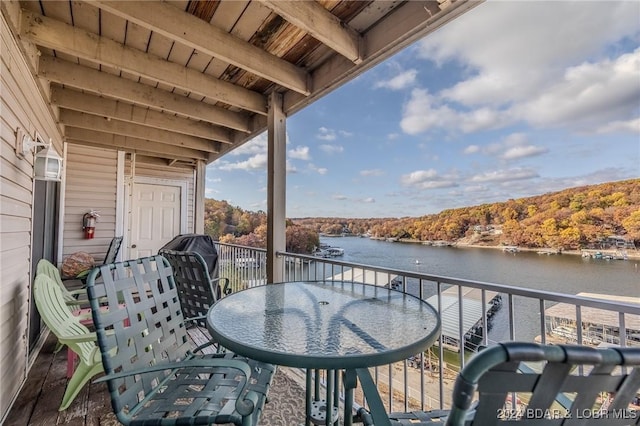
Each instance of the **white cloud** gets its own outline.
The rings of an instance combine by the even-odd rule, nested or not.
[[[335,200],[343,201],[348,199],[348,197],[344,195],[340,194],[336,194],[335,196],[334,194],[332,198]]]
[[[548,148],[541,146],[537,146],[530,143],[528,137],[523,133],[512,133],[505,136],[502,141],[490,144],[484,147],[482,151],[485,155],[495,156],[503,160],[514,160],[541,155],[550,152]]]
[[[336,133],[334,130],[326,128],[327,127],[320,127],[316,136],[318,139],[328,141],[332,141],[336,139],[337,137]]]
[[[294,159],[303,160],[307,160],[307,161],[311,159],[309,153],[309,147],[305,146],[300,146],[288,151],[288,154],[289,158]]]
[[[464,149],[463,153],[469,155],[467,154],[472,154],[476,153],[480,151],[480,147],[477,145],[469,145]]]
[[[640,133],[640,116],[639,118],[633,119],[626,121],[613,121],[609,123],[604,125],[596,130],[596,133],[602,134],[615,133]]]
[[[368,197],[366,198],[358,200],[363,203],[374,203],[376,202],[375,198],[371,197]]]
[[[403,108],[403,117],[400,123],[401,128],[405,133],[413,135],[434,129],[460,130],[466,133],[498,128],[512,121],[505,112],[486,108],[481,108],[470,112],[459,111],[445,104],[436,96],[432,95],[425,89],[414,89],[409,100],[405,104]]]
[[[385,171],[380,169],[372,169],[368,170],[361,170],[360,173],[361,176],[383,176],[385,175]]]
[[[627,117],[631,118],[631,114],[637,115],[640,96],[640,47],[633,52],[623,55],[614,60],[605,59],[599,62],[585,63],[567,69],[562,79],[539,96],[517,109],[521,116],[537,126],[547,127],[571,124],[579,128],[594,130],[619,117]]]
[[[352,132],[347,131],[343,130],[339,130],[339,134],[344,137],[350,137],[354,135],[354,133]]]
[[[531,145],[524,146],[517,146],[509,148],[501,155],[501,159],[510,160],[540,155],[548,152],[548,149],[544,147],[539,147]]]
[[[427,170],[422,170],[411,172],[410,174],[402,175],[401,182],[406,185],[411,185],[423,182],[427,180],[435,178],[437,176],[437,172],[433,169]]]
[[[323,167],[318,167],[311,163],[309,163],[308,167],[310,170],[315,172],[321,175],[325,175],[328,173],[328,169]]]
[[[406,133],[414,135],[436,127],[451,127],[456,121],[457,117],[457,113],[447,106],[439,106],[436,98],[430,94],[426,89],[413,89],[411,93],[411,99],[403,106],[403,117],[400,124],[402,130]]]
[[[493,182],[507,182],[517,180],[524,180],[539,177],[538,173],[529,168],[513,168],[509,169],[490,171],[472,176],[469,180],[474,183]]]
[[[409,186],[421,189],[435,189],[455,187],[459,185],[452,179],[452,176],[440,176],[433,168],[428,170],[418,170],[401,176],[401,183],[405,186]]]
[[[241,155],[254,155],[268,152],[267,151],[268,136],[267,132],[263,132],[263,133],[255,137],[249,141],[237,148],[236,148],[229,152],[230,155],[238,156]]]
[[[249,170],[266,169],[267,165],[267,154],[257,154],[245,160],[234,163],[226,163],[219,166],[220,170],[228,171],[235,170]]]
[[[601,53],[625,38],[630,41],[640,39],[637,2],[609,1],[604,8],[602,3],[581,1],[525,2],[487,1],[418,43],[418,57],[443,64],[452,60],[466,69],[468,78],[440,91],[429,94],[423,89],[415,89],[405,107],[401,127],[406,133],[415,134],[439,127],[452,131],[458,129],[466,133],[501,127],[521,121],[540,127],[567,126],[579,131],[601,131],[612,128],[623,131],[629,127],[610,124],[636,119],[640,93],[640,49],[608,58]]]
[[[416,79],[418,72],[416,69],[410,69],[405,71],[404,71],[390,79],[389,80],[379,81],[374,84],[374,88],[386,88],[392,90],[400,90],[411,86],[415,84]]]
[[[319,149],[328,154],[340,153],[344,151],[344,147],[339,145],[323,144],[319,146]]]

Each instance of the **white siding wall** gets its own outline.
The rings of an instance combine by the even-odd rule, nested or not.
[[[24,159],[17,157],[14,150],[17,128],[21,128],[31,135],[36,131],[47,140],[51,137],[58,152],[62,153],[61,137],[48,108],[39,91],[32,72],[17,45],[6,20],[4,7],[12,7],[3,5],[3,12],[0,18],[0,199],[0,419],[4,418],[26,376],[27,367],[29,302],[32,278],[30,274],[33,184],[33,154]]]
[[[116,205],[117,151],[72,144],[68,144],[67,148],[64,213],[63,258],[73,253],[81,251],[91,254],[97,262],[102,261],[111,240],[115,235],[116,223]],[[91,210],[97,210],[100,216],[96,223],[95,235],[93,239],[84,239],[82,224],[83,215]]]

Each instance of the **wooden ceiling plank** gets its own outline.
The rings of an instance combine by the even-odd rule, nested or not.
[[[101,31],[99,35],[107,38],[122,44],[124,44],[126,40],[127,22],[126,20],[120,17],[103,11],[99,9],[100,13],[100,27]]]
[[[173,158],[194,159],[207,160],[207,155],[203,152],[187,148],[169,145],[161,143],[148,141],[143,139],[124,136],[73,127],[67,126],[65,130],[65,136],[67,139],[106,146],[122,148],[126,148],[130,150],[142,150],[146,152],[154,152],[165,158]]]
[[[315,1],[307,2],[300,1],[260,0],[264,4],[293,25],[303,30],[332,49],[356,64],[362,61],[361,49],[362,39],[358,33]]]
[[[73,17],[73,23],[75,27],[97,34],[99,31],[100,18],[99,20],[99,9],[86,2],[74,1],[69,3],[70,5]]]
[[[213,107],[193,100],[158,89],[138,83],[50,57],[41,57],[39,65],[39,75],[47,80],[84,90],[89,92],[107,96],[136,104],[160,109],[248,133],[252,131],[248,116],[217,107]]]
[[[173,50],[175,43],[174,41],[169,39],[158,33],[153,32],[150,37],[148,48],[146,52],[152,55],[172,62],[177,63],[184,65],[184,62],[173,60],[170,56],[173,52]]]
[[[168,37],[193,48],[210,56],[218,58],[304,95],[309,93],[307,72],[300,68],[236,37],[204,21],[169,4],[162,3],[154,4],[153,13],[149,13],[146,2],[136,2],[96,1],[95,3],[101,8],[138,24],[143,25]]]
[[[229,144],[233,141],[232,133],[225,129],[204,122],[188,119],[138,106],[64,88],[54,86],[51,90],[51,101],[59,107],[112,118],[184,134],[217,141]]]
[[[54,1],[50,2],[44,1],[46,2],[20,2],[23,3],[32,3],[37,6],[33,9],[38,13],[41,13],[47,16],[61,21],[70,24],[72,23],[72,17],[71,13],[70,2],[66,1]]]
[[[182,135],[175,132],[154,128],[133,123],[99,116],[67,109],[60,109],[60,120],[65,126],[69,126],[132,137],[150,141],[158,142],[175,146],[179,146],[206,152],[217,152],[216,148],[212,142],[204,139],[188,135]]]
[[[244,40],[249,40],[251,34],[247,33],[246,38],[234,31],[235,27],[243,12],[247,7],[248,1],[244,0],[238,0],[236,1],[224,1],[220,3],[211,21],[211,24],[220,29]],[[218,78],[222,76],[229,65],[226,63],[214,57],[212,61],[209,64],[205,72]]]
[[[125,46],[146,52],[148,48],[149,42],[152,32],[149,28],[137,24],[133,22],[127,22],[125,37]]]
[[[175,86],[187,91],[193,92],[257,113],[266,114],[266,98],[261,94],[209,76],[200,72],[143,52],[63,23],[25,10],[23,17],[21,35],[42,46],[131,72],[150,79]]]

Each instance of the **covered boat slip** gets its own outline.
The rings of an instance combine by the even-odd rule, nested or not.
[[[501,307],[502,301],[500,293],[490,291],[485,291],[485,303],[483,303],[481,290],[461,287],[450,287],[442,292],[440,298],[436,295],[429,297],[427,302],[438,309],[442,323],[442,337],[443,347],[456,351],[460,351],[460,337],[462,333],[465,348],[475,350],[481,342],[485,332],[483,328],[483,314],[486,313],[487,323],[487,329],[491,328],[491,319],[494,313]]]
[[[582,343],[597,346],[611,344],[620,345],[620,328],[624,327],[626,336],[626,346],[640,346],[640,315],[629,314],[624,316],[624,326],[621,325],[621,315],[611,311],[607,311],[591,307],[582,307],[579,311],[581,325],[581,333]],[[578,314],[575,304],[559,303],[545,310],[545,325],[547,336],[573,343],[577,342],[577,323]],[[577,296],[603,300],[620,302],[640,307],[640,297],[630,297],[581,292]]]

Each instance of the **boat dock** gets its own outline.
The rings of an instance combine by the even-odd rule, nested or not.
[[[619,316],[616,312],[587,307],[581,307],[581,319],[582,339],[583,343],[596,346],[604,344],[620,344]],[[545,310],[545,328],[548,337],[566,342],[573,343],[577,342],[576,306],[572,304],[559,303]],[[628,345],[640,346],[640,315],[626,314],[625,319],[625,331]],[[640,307],[640,297],[630,297],[581,292],[577,296],[632,304],[636,304]]]
[[[460,301],[457,287],[452,287],[442,292],[441,297],[442,306],[438,309],[438,296],[434,295],[427,299],[427,302],[439,310],[442,323],[442,339],[444,347],[456,351],[460,350],[460,342],[461,328],[466,349],[475,350],[482,340],[484,333],[482,321],[483,311],[487,316],[487,328],[491,330],[491,320],[495,312],[501,307],[502,301],[499,292],[485,291],[485,305],[482,304],[482,293],[481,289],[462,288],[462,307],[463,311],[462,328],[460,324]]]

